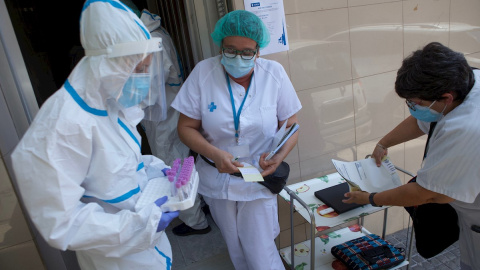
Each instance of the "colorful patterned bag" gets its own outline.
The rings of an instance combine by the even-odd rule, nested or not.
[[[393,246],[388,242],[382,239],[378,235],[370,234],[365,236],[351,240],[339,245],[332,247],[331,252],[334,256],[347,266],[348,269],[355,270],[364,270],[387,269],[400,264],[405,260],[405,254],[403,249],[399,249]]]

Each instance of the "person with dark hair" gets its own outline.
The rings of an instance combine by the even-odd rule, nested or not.
[[[279,232],[277,201],[277,196],[264,186],[254,182],[248,182],[236,175],[243,162],[253,165],[261,171],[263,176],[272,174],[296,144],[299,133],[295,133],[271,159],[266,158],[276,132],[285,122],[288,128],[297,121],[297,112],[302,108],[294,88],[282,66],[275,61],[259,58],[259,48],[264,48],[269,43],[270,35],[265,25],[255,14],[242,10],[237,10],[227,14],[218,21],[212,34],[213,41],[220,47],[220,55],[206,59],[198,63],[183,85],[171,106],[179,111],[178,133],[182,141],[201,156],[197,159],[196,166],[200,180],[198,190],[208,205],[212,216],[219,228],[227,245],[230,257],[236,269],[285,269],[274,241]]]
[[[456,52],[437,42],[433,42],[418,50],[404,60],[397,74],[395,89],[398,95],[405,99],[411,115],[381,139],[375,147],[372,155],[379,167],[382,158],[387,155],[389,147],[417,138],[433,129],[427,147],[427,154],[417,175],[417,182],[404,185],[393,189],[377,193],[357,191],[346,193],[344,202],[349,203],[380,205],[411,206],[429,203],[448,203],[457,211],[460,230],[459,243],[461,256],[460,261],[462,270],[480,269],[480,192],[480,170],[477,159],[480,148],[480,122],[477,118],[480,114],[480,70],[472,70],[462,53]]]
[[[438,100],[442,100],[445,93],[454,92],[456,101],[460,101],[464,100],[475,82],[474,75],[463,54],[454,51],[437,42],[432,42],[423,49],[415,52],[403,61],[403,66],[398,70],[395,86],[396,93],[401,97],[406,99],[415,98],[432,101]]]

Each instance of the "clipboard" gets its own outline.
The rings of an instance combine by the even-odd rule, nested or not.
[[[265,159],[266,160],[268,160],[272,158],[280,149],[291,136],[299,129],[299,125],[296,123],[292,124],[289,129],[286,130],[285,127],[287,122],[286,120],[283,126],[282,126],[275,136],[276,138],[273,143],[273,148]],[[284,132],[283,134],[280,132]]]

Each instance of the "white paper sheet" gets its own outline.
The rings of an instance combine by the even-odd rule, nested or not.
[[[339,161],[332,159],[332,161],[339,174],[353,187],[357,186],[361,190],[369,192],[379,192],[397,187],[402,184],[394,166],[388,158],[387,158],[382,161],[382,166],[377,167],[374,158],[368,158],[362,160],[350,162]]]
[[[266,26],[270,33],[270,41],[269,45],[261,49],[261,55],[265,55],[289,50],[289,45],[287,35],[285,15],[283,3],[283,0],[244,0],[245,10],[249,11],[257,15],[263,22]]]

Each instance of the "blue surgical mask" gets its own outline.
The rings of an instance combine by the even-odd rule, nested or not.
[[[239,78],[244,76],[248,74],[254,66],[255,62],[255,57],[249,60],[246,60],[242,59],[240,55],[235,56],[237,57],[232,58],[228,58],[223,55],[222,56],[221,63],[225,68],[226,72],[235,78]]]
[[[125,84],[122,90],[122,94],[118,100],[118,102],[126,108],[128,108],[140,104],[147,96],[149,92],[150,86],[150,73],[133,73],[128,79]]]
[[[437,101],[434,101],[431,105],[427,107],[418,105],[419,104],[415,104],[413,109],[409,107],[410,113],[413,117],[421,121],[428,122],[436,122],[440,120],[443,116],[443,112],[445,110],[446,106],[445,104],[445,108],[442,111],[442,112],[438,112],[431,109],[432,105]]]

